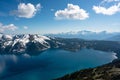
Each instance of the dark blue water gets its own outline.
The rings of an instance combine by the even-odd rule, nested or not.
[[[1,55],[0,58],[0,80],[49,80],[63,76],[63,75],[77,71],[81,69],[89,68],[94,67],[110,62],[116,58],[115,54],[111,53],[93,50],[87,49],[83,49],[77,52],[71,52],[59,49],[50,49],[46,51],[41,53],[37,56],[32,56],[25,54],[20,56],[12,55]]]

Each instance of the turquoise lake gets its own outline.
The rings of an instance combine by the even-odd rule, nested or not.
[[[89,49],[83,49],[76,52],[72,52],[64,50],[58,49],[50,49],[43,52],[38,55],[34,56],[31,56],[27,54],[19,55],[0,55],[0,80],[51,80],[65,75],[66,74],[74,72],[82,69],[95,67],[101,65],[108,63],[112,61],[117,58],[115,53],[109,52],[105,52]]]

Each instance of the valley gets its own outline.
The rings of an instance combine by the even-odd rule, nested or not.
[[[0,78],[4,80],[8,80],[8,78],[11,80],[18,78],[24,74],[25,76],[25,78],[21,77],[22,80],[26,80],[27,79],[27,75],[31,75],[34,73],[36,77],[38,77],[36,75],[41,74],[42,76],[34,80],[44,79],[46,80],[58,78],[58,80],[92,80],[101,79],[105,80],[107,79],[112,80],[116,80],[119,76],[119,69],[120,49],[120,41],[116,41],[96,40],[86,40],[78,38],[61,38],[57,37],[43,36],[35,34],[25,34],[21,35],[12,35],[14,36],[8,35],[1,35],[0,42],[0,49],[1,59],[5,57],[9,59],[13,62],[12,66],[8,65],[5,66],[10,66],[11,71],[6,72],[5,74],[1,74],[1,76]],[[41,68],[46,71],[46,69],[53,69],[53,67],[56,67],[56,71],[53,70],[53,74],[55,72],[58,74],[56,75],[50,75],[50,73],[44,72],[43,76],[42,73],[35,73],[38,71],[32,71],[30,70],[32,69],[34,70],[35,68],[39,71],[41,71],[40,67]],[[48,62],[52,60],[52,61],[55,65],[52,65]],[[45,75],[51,76],[45,79]],[[21,68],[17,65],[24,66],[24,68]],[[46,60],[49,55],[48,61],[46,63]],[[4,60],[5,62],[4,61],[5,65],[7,61],[8,64],[8,61]],[[14,64],[14,60],[16,62],[17,60],[17,64]],[[23,64],[23,61],[25,62],[29,64]],[[17,73],[10,73],[16,71],[17,69]],[[0,62],[1,66],[3,63],[4,62]],[[58,67],[54,66],[56,65],[60,64],[59,65]],[[64,71],[60,72],[59,71],[60,69]],[[27,71],[30,71],[30,74],[27,73]],[[32,67],[27,68],[28,65]],[[43,66],[46,66],[46,68],[41,67]],[[42,63],[38,63],[39,60]],[[71,64],[78,65],[76,66],[72,66],[74,65]],[[62,69],[62,67],[66,68],[66,69]],[[61,76],[65,76],[61,78],[59,78]],[[49,63],[50,67],[47,66]],[[116,67],[117,63],[119,65]],[[62,60],[62,62],[60,61],[58,60]],[[72,64],[68,63],[72,62]],[[83,69],[84,69],[86,70],[80,70]],[[69,72],[69,75],[65,75],[68,74]],[[107,77],[103,76],[106,75]],[[96,67],[99,66],[101,66],[100,67]],[[67,69],[68,67],[68,70],[65,70]],[[113,72],[110,71],[113,70]],[[23,60],[22,62],[21,59]],[[98,61],[95,60],[97,59]],[[102,64],[107,64],[105,65]],[[104,65],[102,66],[99,65]],[[75,68],[70,68],[73,67]],[[87,69],[84,68],[89,68]],[[54,61],[55,59],[55,63]],[[117,68],[117,72],[116,70]]]

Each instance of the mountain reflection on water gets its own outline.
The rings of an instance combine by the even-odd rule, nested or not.
[[[37,56],[31,56],[27,54],[17,55],[0,55],[0,80],[49,80],[54,79],[58,77],[60,77],[66,74],[71,73],[78,70],[86,68],[94,67],[110,62],[115,59],[117,58],[115,53],[108,52],[104,52],[90,49],[83,49],[79,51],[75,52],[72,52],[59,49],[50,49],[43,52]]]

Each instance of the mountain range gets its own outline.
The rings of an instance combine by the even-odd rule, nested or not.
[[[13,35],[9,35],[1,34],[0,37],[0,54],[25,54],[23,53],[32,54],[30,55],[35,54],[39,54],[39,53],[44,51],[48,49],[54,48],[58,48],[71,51],[77,51],[83,48],[93,49],[97,50],[108,51],[112,51],[118,53],[119,53],[120,49],[120,42],[118,41],[101,40],[86,40],[78,38],[63,38],[43,36],[36,34],[29,34]],[[118,57],[120,57],[119,55]],[[103,46],[105,47],[102,47]]]
[[[118,35],[117,35],[110,37],[107,39],[106,40],[116,41],[120,41],[120,34]]]
[[[111,32],[111,33],[106,31],[96,32],[88,31],[84,30],[82,31],[78,31],[76,32],[72,31],[64,33],[48,34],[45,35],[55,37],[69,38],[79,38],[87,40],[105,40],[116,41],[120,41],[120,33],[118,32]]]
[[[47,41],[51,40],[50,39],[50,38],[44,36],[36,35],[32,35],[28,34],[27,36],[27,34],[19,35],[6,35],[2,34],[0,38],[0,53],[26,53],[24,52],[31,53],[35,53],[35,50],[37,52],[38,51],[42,51],[46,49],[50,48],[50,46]]]

